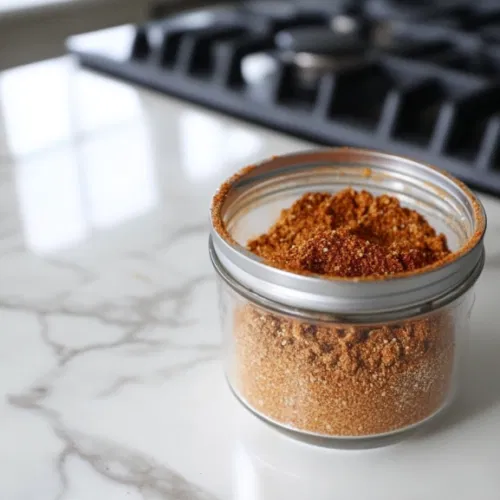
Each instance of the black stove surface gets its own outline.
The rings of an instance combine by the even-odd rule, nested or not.
[[[137,27],[127,26],[73,37],[67,45],[84,66],[279,130],[324,144],[367,147],[405,155],[442,167],[474,186],[500,195],[500,3],[495,0],[470,2],[422,0],[418,2],[407,0],[346,0],[326,2],[310,0],[301,4],[273,1],[254,2],[185,13]]]

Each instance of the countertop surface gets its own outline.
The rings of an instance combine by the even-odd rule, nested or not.
[[[310,447],[275,432],[240,408],[226,386],[219,358],[220,335],[214,275],[207,255],[208,209],[211,196],[222,180],[244,164],[272,155],[310,147],[305,143],[74,68],[69,59],[59,59],[0,73],[0,500],[211,500],[345,500],[440,500],[444,498],[498,500],[500,496],[500,339],[498,322],[500,265],[500,202],[483,196],[489,219],[486,269],[477,287],[467,372],[456,405],[437,423],[398,444],[371,451],[340,451]]]

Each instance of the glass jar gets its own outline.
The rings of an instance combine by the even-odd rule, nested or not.
[[[213,201],[211,215],[210,255],[218,276],[227,379],[236,397],[256,415],[283,430],[316,443],[345,447],[378,445],[381,440],[397,437],[434,417],[450,404],[455,394],[459,368],[467,335],[472,298],[471,289],[484,267],[483,237],[486,225],[485,213],[479,201],[467,187],[444,172],[408,159],[373,151],[342,148],[272,158],[258,165],[246,168],[222,185]],[[437,231],[446,235],[452,254],[438,263],[420,270],[385,277],[341,278],[296,274],[269,266],[245,248],[248,240],[267,231],[283,210],[305,193],[318,191],[334,193],[348,187],[397,197],[402,205],[420,212]]]

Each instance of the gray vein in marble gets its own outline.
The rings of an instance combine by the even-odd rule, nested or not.
[[[12,406],[40,413],[51,426],[54,432],[64,445],[62,452],[58,455],[56,464],[60,479],[60,490],[55,500],[71,500],[68,496],[68,480],[65,469],[66,460],[71,456],[76,456],[88,464],[97,473],[110,480],[136,489],[143,494],[144,498],[151,493],[157,494],[162,498],[176,500],[215,500],[217,498],[163,464],[159,464],[153,458],[122,446],[114,442],[73,431],[63,424],[57,412],[44,407],[42,402],[47,392],[38,390],[28,394],[9,397],[9,401]]]
[[[55,342],[50,338],[47,317],[45,314],[41,314],[37,314],[40,330],[40,335],[44,344],[48,346],[53,352],[57,358],[61,359],[65,354],[65,347]]]
[[[211,274],[194,278],[176,287],[164,289],[145,297],[134,297],[132,303],[126,306],[137,313],[139,320],[133,320],[118,318],[109,314],[114,304],[107,302],[101,302],[98,306],[75,308],[68,307],[61,303],[62,299],[66,299],[73,291],[64,292],[48,305],[43,306],[39,304],[27,303],[20,297],[6,297],[0,298],[0,309],[13,310],[41,314],[59,314],[68,316],[95,319],[105,324],[120,326],[134,326],[138,327],[146,324],[153,325],[162,325],[171,327],[192,326],[192,322],[186,320],[181,321],[176,318],[184,309],[188,303],[190,296],[199,285],[213,280],[215,276]],[[154,313],[154,309],[159,303],[174,302],[174,313],[168,317],[158,318]]]
[[[40,334],[44,343],[53,351],[57,358],[60,367],[65,365],[74,359],[90,352],[107,350],[128,345],[149,348],[154,351],[161,346],[179,350],[189,349],[195,351],[208,352],[214,352],[219,349],[219,345],[202,344],[198,344],[186,346],[179,345],[167,339],[151,339],[146,336],[141,336],[141,334],[146,327],[145,323],[128,324],[124,325],[116,322],[116,320],[110,322],[111,324],[123,326],[127,327],[122,336],[117,340],[110,342],[96,343],[83,347],[71,349],[52,340],[50,337],[47,320],[50,313],[42,312],[37,313],[40,329]],[[178,326],[186,326],[187,323],[182,323],[178,322],[175,324],[167,322],[169,327]],[[5,308],[3,304],[0,304],[0,309]]]
[[[58,314],[71,317],[80,318],[93,318],[107,325],[124,326],[129,326],[139,323],[117,318],[109,318],[105,316],[106,308],[96,307],[91,310],[76,310],[65,307],[66,306],[56,305],[47,307],[37,306],[36,304],[26,303],[9,299],[0,299],[0,309],[45,315]],[[18,299],[18,297],[14,297],[14,299]]]
[[[158,463],[150,456],[89,434],[84,434],[73,429],[51,405],[49,401],[58,380],[76,360],[91,353],[131,347],[137,355],[146,355],[164,349],[171,351],[188,351],[193,359],[154,369],[147,373],[117,373],[95,396],[100,399],[109,398],[131,385],[163,382],[213,360],[218,356],[219,344],[194,343],[188,344],[179,343],[170,335],[177,329],[195,325],[198,321],[187,314],[193,295],[198,288],[214,279],[213,274],[195,276],[171,287],[166,287],[147,276],[143,277],[155,288],[145,296],[128,296],[98,299],[96,303],[81,302],[79,291],[92,290],[104,276],[81,265],[66,259],[52,257],[39,259],[56,268],[73,273],[75,278],[71,285],[47,299],[36,298],[28,299],[20,293],[16,296],[7,293],[0,297],[0,310],[15,311],[35,316],[38,322],[39,336],[52,353],[55,360],[45,373],[38,374],[31,387],[7,397],[7,403],[14,407],[38,414],[52,429],[63,445],[55,461],[55,467],[59,476],[60,490],[55,500],[70,500],[70,483],[67,470],[67,462],[70,457],[76,457],[86,463],[97,473],[107,479],[139,491],[145,499],[154,497],[176,500],[216,500],[211,494],[192,483],[166,465]],[[67,344],[57,336],[51,337],[51,322],[60,317],[97,321],[103,325],[119,328],[114,338],[93,339],[87,344],[76,347]],[[157,245],[145,252],[140,252],[135,256],[149,261],[154,260],[155,252],[161,251],[162,257],[171,246],[182,239],[206,230],[207,224],[196,224],[174,230]],[[25,253],[27,258],[39,258]]]
[[[159,323],[172,327],[185,326],[190,326],[193,324],[188,321],[179,321],[176,317],[180,315],[188,303],[190,296],[197,286],[214,279],[213,274],[197,277],[182,285],[173,289],[165,289],[145,298],[137,298],[134,306],[139,313],[142,320],[150,324]],[[174,313],[168,318],[162,318],[160,321],[155,315],[153,310],[158,304],[167,302],[172,300],[174,304]]]
[[[97,276],[84,267],[74,262],[53,257],[45,257],[44,261],[57,267],[68,270],[73,272],[81,278],[80,286],[88,283],[92,281],[97,279]]]
[[[68,488],[68,480],[67,476],[65,472],[65,467],[66,461],[68,457],[71,453],[71,449],[67,444],[57,458],[56,467],[60,482],[60,490],[54,500],[63,500]]]
[[[63,366],[76,358],[84,355],[90,352],[106,350],[126,345],[133,345],[140,344],[155,347],[162,344],[161,342],[154,340],[137,338],[137,334],[141,331],[142,325],[137,326],[127,330],[119,340],[107,343],[98,343],[75,349],[66,349],[64,345],[57,344],[51,340],[48,332],[46,316],[42,314],[38,314],[41,328],[41,335],[44,342],[51,348],[58,358],[58,365]]]
[[[156,371],[147,377],[147,381],[150,381],[152,377],[162,381],[180,374],[205,362],[211,361],[217,358],[218,347],[216,347],[211,349],[214,353],[210,355],[201,356],[193,360],[170,367]],[[145,378],[137,376],[122,376],[117,378],[113,384],[106,388],[96,396],[100,398],[106,398],[115,394],[128,386],[135,385],[142,385],[146,380]]]
[[[155,340],[142,339],[137,337],[144,325],[138,325],[126,331],[119,340],[105,344],[94,344],[77,349],[68,349],[51,339],[47,321],[48,313],[38,312],[40,335],[45,344],[49,346],[58,359],[59,369],[51,370],[43,380],[26,392],[8,397],[7,401],[12,406],[40,414],[49,424],[64,446],[56,461],[56,466],[60,480],[60,491],[56,500],[69,500],[68,491],[69,483],[66,471],[66,461],[71,456],[76,456],[91,466],[95,472],[110,480],[138,490],[146,498],[153,494],[161,498],[177,500],[215,500],[215,497],[191,482],[165,465],[158,463],[150,457],[112,442],[95,437],[76,432],[64,424],[58,412],[45,406],[44,401],[50,394],[52,381],[59,376],[59,370],[78,356],[82,356],[92,351],[136,344],[157,344]],[[203,354],[194,360],[156,371],[153,375],[164,381],[215,358],[218,346],[203,345],[188,347],[195,351],[200,350]],[[114,384],[100,393],[99,398],[109,397],[128,384],[141,384],[141,377],[119,377]],[[168,340],[163,345],[174,346]],[[175,346],[174,348],[187,348],[184,346]]]

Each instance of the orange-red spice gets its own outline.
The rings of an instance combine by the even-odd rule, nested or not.
[[[376,197],[365,191],[358,192],[352,189],[347,189],[334,195],[326,193],[309,193],[304,195],[289,208],[282,211],[280,218],[266,233],[248,243],[248,248],[274,266],[297,272],[307,271],[330,276],[349,277],[382,276],[420,269],[438,261],[450,253],[444,235],[439,235],[419,213],[401,206],[398,199],[385,195]]]
[[[451,310],[439,310],[425,316],[389,323],[356,325],[300,319],[268,311],[252,303],[237,307],[234,318],[234,385],[241,397],[258,412],[274,421],[300,430],[335,436],[363,436],[385,433],[410,426],[429,417],[443,406],[449,394],[455,356],[455,325]],[[326,276],[353,277],[384,276],[420,269],[438,262],[450,254],[445,237],[437,233],[419,213],[402,207],[397,199],[386,195],[376,197],[369,193],[348,189],[336,194],[320,193],[306,194],[282,212],[278,221],[264,234],[248,243],[248,248],[271,265],[294,272],[311,272]]]

